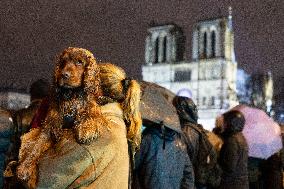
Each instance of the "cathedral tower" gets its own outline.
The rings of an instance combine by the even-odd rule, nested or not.
[[[193,46],[192,53],[192,59],[198,66],[198,80],[197,101],[198,105],[201,109],[206,107],[209,104],[221,109],[227,109],[237,104],[236,86],[237,78],[237,63],[235,59],[234,46],[234,34],[232,24],[232,12],[230,7],[229,9],[229,16],[210,20],[201,21],[194,27],[192,42]]]
[[[168,25],[158,26],[152,27],[148,29],[148,35],[146,39],[145,52],[145,62],[149,65],[161,63],[178,62],[182,60],[183,60],[184,52],[184,46],[185,38],[184,36],[181,28],[175,25],[170,24]]]
[[[215,19],[202,21],[198,23],[195,27],[193,31],[193,35],[192,42],[193,40],[192,58],[194,61],[199,60],[209,59],[216,58],[223,58],[230,61],[235,62],[234,47],[234,35],[232,25],[232,12],[230,7],[229,10],[229,16]]]

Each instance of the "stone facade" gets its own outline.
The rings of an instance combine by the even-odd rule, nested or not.
[[[232,25],[232,19],[229,14],[229,17],[219,18],[211,20],[207,20],[197,23],[193,31],[192,50],[192,61],[183,60],[184,47],[184,43],[177,43],[182,41],[182,30],[175,25],[167,25],[148,28],[148,35],[146,40],[145,53],[145,63],[142,67],[142,72],[143,80],[156,83],[170,90],[179,95],[187,93],[197,104],[199,111],[199,122],[203,124],[205,128],[210,130],[214,125],[216,116],[234,106],[238,104],[237,93],[237,64],[234,53],[234,35]],[[166,37],[167,42],[164,42]]]

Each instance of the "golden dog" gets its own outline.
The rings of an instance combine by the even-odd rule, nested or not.
[[[51,147],[53,143],[59,141],[62,135],[64,129],[73,129],[76,139],[78,143],[88,144],[100,136],[100,128],[107,126],[107,122],[102,115],[97,101],[101,93],[100,84],[99,69],[93,54],[87,50],[80,48],[75,48],[69,47],[60,54],[56,62],[54,80],[49,99],[49,110],[41,128],[34,129],[22,137],[22,145],[19,154],[19,165],[17,168],[17,177],[29,186],[26,186],[29,188],[36,188],[37,172],[37,163],[40,157],[45,151]]]

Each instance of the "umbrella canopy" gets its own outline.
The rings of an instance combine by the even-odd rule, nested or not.
[[[143,124],[147,125],[149,123],[154,123],[159,124],[163,121],[164,126],[181,133],[182,132],[181,130],[179,118],[175,108],[172,103],[173,99],[175,96],[175,94],[168,90],[156,84],[148,82],[142,81],[141,83],[140,81],[141,89],[142,93],[141,98],[140,108],[143,121]]]
[[[243,113],[246,120],[244,129],[243,130],[243,134],[247,141],[249,149],[249,156],[259,158],[266,159],[275,153],[282,149],[282,143],[280,126],[272,119],[262,110],[243,105],[239,105],[233,108],[234,110],[238,110]]]

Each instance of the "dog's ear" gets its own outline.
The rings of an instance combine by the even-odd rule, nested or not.
[[[69,48],[67,49],[66,49],[62,52],[60,54],[56,55],[55,60],[55,67],[53,81],[53,85],[56,86],[57,86],[58,81],[60,74],[61,59],[64,55],[65,54],[67,53]]]
[[[53,80],[53,85],[57,85],[55,84],[58,82],[59,74],[59,65],[60,57],[58,54],[55,59],[55,66]]]
[[[99,71],[99,67],[97,64],[96,60],[93,55],[89,52],[88,54],[87,52],[87,63],[85,66],[84,79],[83,84],[84,82],[84,89],[87,94],[91,94],[97,96],[101,95],[100,94],[100,82]]]

